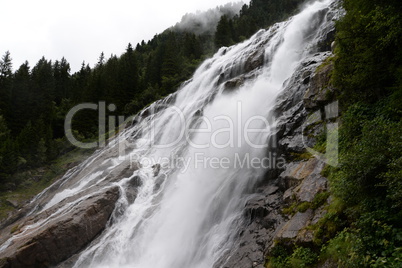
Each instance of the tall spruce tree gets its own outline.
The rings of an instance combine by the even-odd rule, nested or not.
[[[12,61],[9,50],[2,57],[0,61],[0,114],[2,113],[6,117],[7,121],[11,120],[11,100],[12,78]]]

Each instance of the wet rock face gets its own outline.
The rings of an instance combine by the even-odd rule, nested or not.
[[[45,225],[40,224],[31,230],[27,231],[14,239],[9,247],[0,253],[0,267],[47,267],[55,265],[71,256],[80,250],[97,236],[105,227],[108,220],[114,209],[115,204],[119,197],[119,191],[118,187],[114,187],[86,198],[71,208],[71,213],[65,214],[49,220]],[[38,222],[47,218],[46,211],[27,221]]]
[[[332,54],[328,52],[322,52],[315,55],[304,61],[293,77],[289,79],[286,87],[277,100],[277,104],[274,111],[278,121],[275,131],[275,146],[271,149],[279,156],[284,157],[288,161],[282,170],[269,170],[265,177],[257,186],[245,207],[243,217],[244,223],[235,242],[236,248],[229,252],[216,263],[215,267],[222,267],[263,268],[265,264],[265,257],[276,240],[288,240],[297,243],[310,243],[313,238],[313,232],[307,230],[307,226],[319,220],[325,212],[322,208],[314,210],[308,209],[303,212],[297,212],[293,215],[285,215],[282,210],[293,202],[312,202],[315,196],[319,193],[327,190],[327,180],[320,174],[325,164],[314,158],[292,161],[292,155],[304,153],[307,147],[313,147],[314,141],[304,136],[303,132],[308,113],[304,99],[309,88],[328,82],[330,80],[326,76],[328,71],[316,75],[315,71],[324,59]],[[314,103],[310,109],[317,108]]]
[[[285,170],[278,176],[274,173],[268,175],[264,178],[265,184],[260,185],[247,203],[244,210],[244,226],[240,231],[236,242],[234,243],[239,246],[232,252],[223,257],[216,267],[233,268],[231,267],[263,268],[265,263],[265,256],[274,243],[274,241],[284,240],[290,243],[299,243],[303,244],[312,242],[314,236],[313,232],[307,229],[308,226],[317,222],[326,212],[321,208],[315,210],[309,209],[304,212],[297,212],[294,216],[284,214],[282,210],[295,200],[299,202],[310,202],[314,199],[315,195],[327,189],[327,180],[320,175],[324,164],[313,158],[309,160],[288,163]]]
[[[265,185],[260,185],[245,206],[244,215],[244,227],[240,232],[236,242],[237,248],[233,251],[222,257],[220,261],[213,267],[230,268],[234,267],[255,268],[264,268],[265,258],[265,250],[269,245],[275,234],[275,230],[281,225],[284,219],[279,213],[282,195],[283,193],[279,186],[279,180],[274,180]]]
[[[100,156],[96,152],[90,160],[93,164],[84,169],[81,165],[69,170],[65,176],[61,178],[39,195],[30,203],[25,205],[17,212],[0,224],[0,267],[49,267],[54,266],[82,250],[85,246],[96,238],[103,231],[114,214],[116,205],[120,197],[130,203],[134,202],[137,196],[137,191],[142,182],[140,178],[133,173],[141,167],[138,163],[133,161],[123,161],[112,169],[103,168],[112,158],[118,156],[119,150],[111,148],[105,151],[104,155]],[[65,193],[64,190],[76,188],[78,183],[94,173],[101,174],[94,179],[89,181],[87,185],[73,194]],[[116,182],[122,182],[123,185],[127,185],[127,189],[121,197],[119,186],[109,187]],[[60,200],[52,198],[61,193]]]
[[[332,87],[330,82],[331,74],[334,68],[332,60],[325,65],[321,66],[311,78],[310,86],[306,92],[303,97],[303,102],[305,107],[309,110],[313,110],[325,105],[331,100],[331,96],[335,89]]]
[[[225,83],[224,87],[226,91],[228,90],[232,90],[237,89],[244,84],[244,77],[239,77],[228,81]]]
[[[286,169],[280,176],[285,184],[285,188],[287,188],[283,196],[283,200],[287,203],[291,202],[292,198],[296,198],[299,202],[312,202],[314,198],[317,194],[326,190],[327,188],[327,179],[320,174],[325,164],[315,158],[310,159],[297,162],[292,162],[287,165]]]
[[[245,70],[245,72],[251,72],[251,71],[260,67],[263,66],[264,62],[264,53],[263,49],[255,51],[247,60],[246,60],[244,68]]]
[[[293,153],[304,153],[306,146],[311,147],[313,142],[309,137],[303,136],[304,125],[309,111],[305,104],[305,100],[306,93],[312,86],[316,70],[325,59],[332,55],[330,52],[318,53],[302,62],[300,69],[296,71],[294,76],[288,80],[286,88],[283,91],[278,98],[274,113],[278,121],[274,135],[276,136],[278,153],[289,156]]]
[[[313,211],[310,209],[305,212],[301,213],[302,212],[297,212],[285,225],[280,231],[281,232],[277,235],[280,237],[285,239],[287,238],[289,239],[297,237],[297,236],[302,229],[307,226],[309,222],[313,215]]]

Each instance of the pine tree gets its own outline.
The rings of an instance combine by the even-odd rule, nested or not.
[[[228,46],[233,44],[233,31],[234,31],[233,27],[233,23],[231,19],[230,19],[225,15],[223,15],[218,23],[215,35],[215,43],[217,48],[219,48],[223,46]]]
[[[10,175],[15,173],[18,166],[18,160],[17,147],[15,142],[10,138],[7,138],[1,145],[0,150],[1,154],[0,161],[0,182],[4,183],[4,181],[5,183],[10,176]]]
[[[56,61],[53,66],[53,71],[55,82],[55,101],[58,106],[61,103],[62,99],[70,98],[72,97],[71,88],[71,84],[70,65],[64,57],[63,57],[60,62]]]
[[[95,67],[100,67],[104,65],[105,63],[105,59],[104,52],[101,52],[100,57],[99,55],[98,61]]]
[[[54,79],[52,62],[47,60],[43,56],[33,68],[31,76],[32,78],[32,85],[33,97],[36,102],[34,103],[35,107],[31,107],[34,109],[33,121],[39,118],[43,113],[50,121],[53,114],[53,101],[55,98],[55,79]]]
[[[7,123],[12,132],[14,136],[17,136],[19,133],[32,118],[34,106],[35,98],[34,94],[32,90],[32,83],[30,73],[30,68],[28,62],[23,63],[14,74],[14,79],[11,95],[11,107],[13,107],[12,113],[10,114],[11,120]]]
[[[11,77],[12,73],[12,59],[9,51],[6,51],[5,55],[2,58],[0,62],[0,77]]]
[[[7,51],[0,61],[0,112],[4,113],[5,116],[8,122],[12,121],[11,120],[11,99],[12,77],[12,61],[9,50]]]
[[[126,49],[126,51],[121,57],[119,63],[119,82],[120,82],[116,97],[116,104],[119,111],[123,111],[126,104],[127,104],[134,98],[139,95],[139,71],[137,59],[136,54],[133,49],[130,43],[129,43]]]

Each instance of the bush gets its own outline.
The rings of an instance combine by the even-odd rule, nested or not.
[[[277,244],[271,251],[271,256],[267,265],[267,267],[276,268],[295,268],[310,267],[318,261],[318,256],[312,249],[305,247],[296,247],[292,252],[288,249],[280,244]]]
[[[301,247],[297,247],[294,251],[292,255],[290,256],[289,261],[290,267],[295,267],[293,268],[300,267],[312,267],[310,266],[317,262],[318,258],[317,254],[314,252],[309,248]]]

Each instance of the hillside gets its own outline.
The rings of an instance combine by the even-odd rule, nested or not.
[[[71,75],[69,63],[64,59],[53,61],[43,58],[32,67],[28,62],[12,70],[12,56],[7,50],[0,61],[0,143],[0,179],[2,191],[12,190],[13,184],[6,184],[10,181],[15,181],[11,176],[17,171],[21,171],[45,165],[71,149],[65,142],[64,120],[68,111],[77,104],[90,102],[97,104],[101,101],[117,106],[111,116],[132,116],[154,101],[173,92],[185,81],[190,78],[196,68],[207,57],[213,54],[219,47],[231,45],[251,36],[259,29],[268,26],[294,12],[302,0],[273,1],[265,0],[254,0],[242,7],[239,14],[233,14],[233,6],[222,7],[219,12],[224,13],[215,29],[210,29],[213,34],[206,32],[199,34],[197,29],[189,29],[181,27],[190,15],[185,16],[180,24],[157,35],[147,42],[143,41],[135,46],[128,44],[125,52],[120,56],[112,55],[108,58],[102,52],[95,67],[91,68],[83,63],[80,71]],[[79,140],[97,139],[98,135],[98,112],[87,110],[74,117],[72,131]],[[205,12],[205,17],[212,13]]]
[[[328,35],[315,55],[311,56],[294,75],[275,111],[279,115],[286,114],[278,122],[279,142],[288,149],[277,152],[286,157],[287,163],[283,170],[266,172],[265,181],[255,187],[257,198],[248,200],[244,213],[249,221],[241,234],[246,233],[246,245],[256,254],[263,254],[264,267],[400,267],[402,262],[402,62],[402,6],[399,0],[343,0],[342,4],[346,13],[336,24],[336,31]],[[124,54],[107,58],[102,53],[94,69],[84,64],[79,72],[71,74],[68,62],[64,59],[55,62],[42,58],[32,69],[27,62],[12,72],[12,55],[6,51],[0,62],[0,191],[5,195],[30,191],[32,186],[32,174],[41,173],[43,177],[50,176],[41,187],[45,187],[58,176],[60,172],[44,175],[49,169],[66,169],[82,160],[77,154],[87,154],[92,151],[76,151],[65,139],[64,120],[68,110],[83,102],[115,104],[116,108],[110,115],[133,116],[153,102],[169,95],[185,85],[202,62],[224,46],[230,46],[246,40],[261,28],[266,28],[294,13],[304,0],[253,0],[236,14],[229,7],[220,9],[218,21],[213,10],[204,14],[213,17],[213,22],[202,24],[200,15],[186,15],[181,22],[150,40],[133,46],[129,43]],[[313,142],[315,150],[324,153],[333,140],[316,133],[329,132],[324,123],[339,124],[339,161],[337,165],[322,164],[300,145],[297,136],[307,135]],[[95,141],[98,136],[98,111],[91,111],[76,115],[71,132],[82,141]],[[259,53],[250,54],[248,59],[252,64],[236,77],[223,77],[225,90],[229,91],[242,86],[264,63]],[[302,121],[320,111],[323,115],[328,103],[339,102],[339,116],[326,120],[317,120],[308,130],[301,130]],[[298,224],[307,217],[294,236],[283,234],[294,231],[289,226]],[[321,184],[312,186],[307,184],[310,177],[318,178]],[[2,198],[2,207],[13,207],[9,200]],[[293,103],[301,104],[300,110],[293,109]],[[203,30],[210,25],[217,25],[214,29]],[[304,172],[309,175],[297,177]]]

